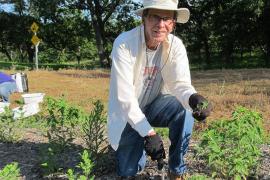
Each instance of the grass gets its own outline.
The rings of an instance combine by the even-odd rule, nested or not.
[[[268,131],[270,130],[270,111],[269,113],[270,105],[270,69],[243,69],[239,70],[219,70],[197,71],[191,71],[192,83],[199,93],[207,97],[212,103],[214,107],[213,111],[209,119],[208,123],[216,119],[223,118],[228,118],[232,115],[230,114],[237,105],[241,105],[253,109],[262,113],[265,120],[264,124]],[[96,99],[101,99],[105,104],[105,109],[107,104],[109,91],[109,70],[68,70],[50,71],[40,70],[38,71],[26,71],[29,81],[29,86],[30,92],[44,92],[48,96],[59,97],[64,95],[68,102],[80,106],[89,113],[92,108],[92,102]],[[16,93],[11,96],[12,106],[15,106],[15,101],[20,99],[20,94]],[[8,73],[14,73],[14,71],[4,71]]]

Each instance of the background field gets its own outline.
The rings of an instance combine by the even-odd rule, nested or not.
[[[231,113],[236,106],[241,105],[261,112],[265,120],[264,124],[268,131],[270,130],[270,97],[270,69],[243,69],[239,70],[219,70],[197,71],[191,71],[193,84],[198,92],[209,98],[214,107],[213,112],[209,118],[209,122],[217,119],[230,117]],[[39,71],[24,71],[28,74],[30,92],[44,92],[48,96],[59,97],[63,95],[70,103],[81,106],[87,111],[91,111],[92,100],[97,99],[101,99],[107,107],[109,88],[109,78],[110,74],[109,70],[94,70],[90,71],[76,70],[69,70],[49,71],[41,70]],[[20,99],[20,94],[12,94],[11,98],[13,107],[16,100]],[[15,71],[5,71],[12,74]]]

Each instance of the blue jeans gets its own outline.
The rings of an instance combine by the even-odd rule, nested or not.
[[[186,154],[191,136],[194,120],[190,113],[186,111],[178,100],[174,96],[168,95],[159,95],[151,104],[145,107],[143,111],[147,118],[150,124],[154,127],[169,127],[169,138],[171,142],[171,145],[169,149],[169,162],[168,162],[170,171],[176,174],[181,174],[185,173],[186,169],[186,165],[184,161],[184,155]],[[117,172],[119,176],[133,176],[144,168],[146,161],[146,157],[144,149],[144,138],[139,135],[129,124],[127,124],[121,136],[118,149],[116,150]]]
[[[1,83],[0,86],[0,95],[2,98],[4,103],[5,102],[9,102],[9,98],[10,94],[14,93],[13,92],[17,91],[17,87],[15,82],[3,82],[5,83]]]

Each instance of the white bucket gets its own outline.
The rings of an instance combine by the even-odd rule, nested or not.
[[[26,104],[35,103],[43,102],[43,99],[45,94],[43,93],[32,93],[30,94],[23,94],[22,96],[24,100],[25,105]]]
[[[28,117],[38,113],[40,111],[39,106],[39,104],[37,103],[31,103],[29,104],[23,105],[22,107],[18,107],[13,109],[13,114],[14,112],[13,119],[23,118],[24,117]]]

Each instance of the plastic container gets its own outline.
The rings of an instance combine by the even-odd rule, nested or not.
[[[14,108],[12,111],[13,111],[14,115],[13,114],[13,119],[23,118],[24,117],[28,117],[38,113],[40,111],[39,104],[37,103],[29,103],[31,104],[26,104],[21,107]]]
[[[29,94],[23,94],[22,96],[24,100],[24,103],[27,104],[34,103],[38,103],[43,102],[43,99],[45,94],[43,93],[33,93]]]

